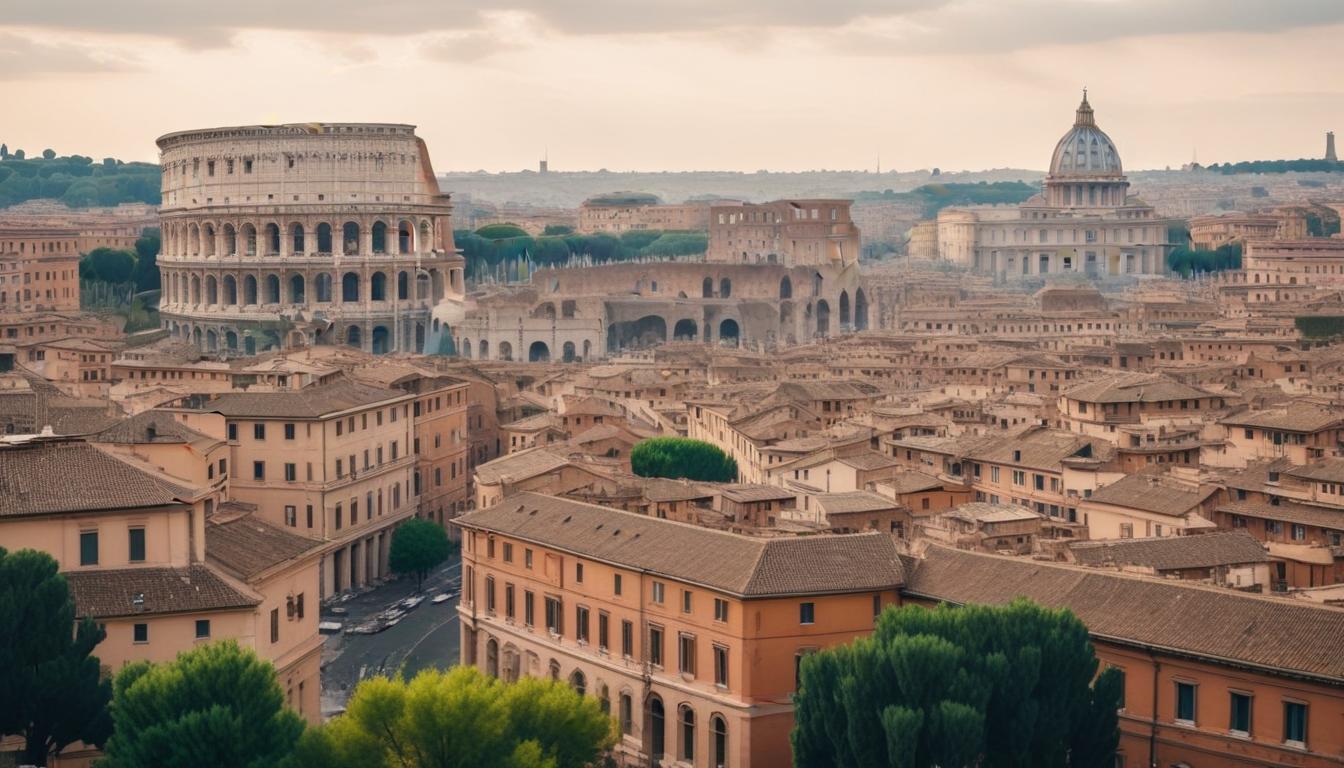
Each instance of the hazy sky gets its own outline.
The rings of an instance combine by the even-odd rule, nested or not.
[[[1197,152],[1201,162],[1320,156],[1327,128],[1344,133],[1344,0],[447,0],[5,0],[0,5],[0,138],[14,148],[154,160],[156,136],[175,130],[237,124],[322,121],[385,121],[417,124],[439,171],[533,167],[545,149],[555,170],[835,169],[872,168],[880,151],[883,169],[1045,167],[1056,139],[1069,127],[1083,85],[1088,87],[1099,124],[1116,140],[1127,169],[1177,166]]]

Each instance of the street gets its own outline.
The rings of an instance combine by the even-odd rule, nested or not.
[[[409,612],[394,626],[374,635],[327,634],[322,655],[322,713],[326,716],[342,711],[358,681],[371,676],[403,674],[408,680],[421,670],[434,667],[445,668],[458,663],[460,638],[456,610],[460,588],[460,555],[454,552],[446,562],[427,576],[420,594],[427,598],[419,607]],[[324,608],[322,621],[340,621],[347,627],[355,626],[415,592],[416,580],[412,577],[403,577],[358,595],[338,605],[349,613],[337,617]],[[453,598],[436,606],[430,600],[434,595],[451,590]]]

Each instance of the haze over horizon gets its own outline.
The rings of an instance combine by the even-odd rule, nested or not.
[[[1180,165],[1197,153],[1201,162],[1320,157],[1326,130],[1344,131],[1344,88],[1328,79],[1344,60],[1344,3],[1328,0],[1187,0],[841,0],[823,5],[805,0],[651,0],[647,2],[510,0],[490,3],[418,0],[206,4],[202,1],[17,0],[0,21],[0,86],[11,101],[45,106],[7,113],[0,139],[15,149],[155,161],[154,138],[171,131],[239,124],[326,121],[404,122],[418,125],[438,171],[521,171],[548,153],[552,169],[624,171],[874,169],[917,170],[1044,169],[1055,140],[1068,128],[1084,85],[1102,127],[1115,141],[1129,171]]]

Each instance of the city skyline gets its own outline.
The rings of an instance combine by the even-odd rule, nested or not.
[[[654,2],[633,11],[619,4],[571,4],[518,0],[483,10],[468,3],[430,4],[412,0],[371,8],[289,3],[277,10],[250,1],[222,9],[188,2],[166,9],[153,2],[128,2],[109,8],[74,0],[41,3],[21,0],[0,25],[0,85],[15,102],[44,106],[11,114],[1,137],[11,148],[154,161],[154,137],[184,128],[319,121],[406,122],[435,147],[436,171],[531,169],[548,152],[552,170],[872,170],[944,169],[1046,168],[1041,136],[1057,135],[1088,86],[1099,124],[1113,137],[1130,170],[1176,167],[1195,156],[1206,162],[1322,157],[1325,131],[1344,127],[1344,95],[1319,77],[1341,58],[1333,43],[1344,30],[1344,5],[1309,0],[1274,5],[1043,0],[1010,3],[852,0],[818,8],[811,4]]]

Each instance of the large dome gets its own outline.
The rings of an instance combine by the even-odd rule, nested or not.
[[[1059,141],[1054,151],[1050,166],[1049,175],[1054,178],[1073,177],[1115,177],[1123,174],[1120,158],[1112,140],[1096,125],[1091,107],[1084,92],[1083,100],[1078,108],[1074,126]]]

